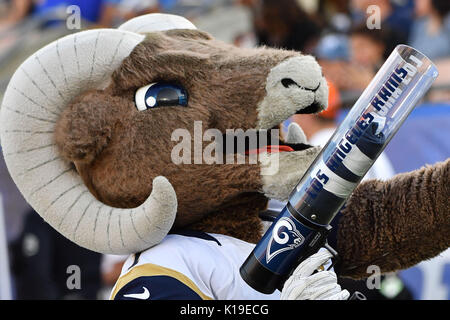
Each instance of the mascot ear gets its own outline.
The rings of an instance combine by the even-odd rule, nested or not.
[[[98,29],[79,32],[60,39],[44,47],[28,58],[18,69],[13,76],[5,93],[0,113],[0,133],[5,161],[13,179],[29,204],[53,227],[66,237],[79,245],[100,253],[127,254],[141,251],[158,243],[163,239],[173,225],[177,208],[176,194],[170,182],[165,177],[156,177],[153,181],[152,193],[142,205],[133,209],[112,208],[98,201],[88,190],[71,164],[64,161],[55,143],[55,126],[61,114],[71,101],[85,91],[103,87],[110,79],[112,73],[142,40],[144,36],[127,30],[105,29]],[[163,25],[164,15],[156,15],[157,20],[165,29],[169,29],[171,20],[181,21],[186,19],[169,17]],[[156,29],[151,14],[129,22],[130,29],[144,18]],[[179,28],[178,21],[173,27]]]

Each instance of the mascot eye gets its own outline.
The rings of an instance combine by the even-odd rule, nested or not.
[[[187,106],[188,98],[186,90],[181,86],[176,84],[165,82],[156,82],[138,89],[135,94],[135,103],[138,110],[142,111],[153,108],[167,106]]]

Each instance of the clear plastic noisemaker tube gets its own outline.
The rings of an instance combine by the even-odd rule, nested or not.
[[[418,51],[405,45],[398,45],[386,61],[347,115],[292,193],[288,202],[305,217],[318,224],[327,225],[333,218],[392,138],[418,102],[428,90],[438,74],[437,68],[428,58]]]
[[[276,288],[280,289],[289,275],[298,264],[325,245],[327,236],[331,228],[330,223],[413,109],[417,102],[422,98],[438,75],[437,68],[427,57],[413,48],[400,44],[394,50],[352,108],[349,113],[291,193],[286,205],[240,268],[241,277],[253,288],[264,293],[272,293]]]

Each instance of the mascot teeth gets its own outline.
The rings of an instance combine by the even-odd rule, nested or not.
[[[307,138],[304,132],[300,126],[297,123],[293,122],[289,125],[288,130],[288,132],[286,138],[286,142],[289,143],[295,143],[300,144],[298,143],[308,144]]]

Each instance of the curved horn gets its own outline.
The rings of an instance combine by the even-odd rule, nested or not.
[[[176,29],[196,29],[195,25],[185,18],[180,16],[168,14],[153,13],[149,14],[140,16],[133,18],[119,26],[118,30],[124,30],[133,32],[138,33],[143,33]]]
[[[123,30],[105,29],[97,29],[81,32],[64,37],[39,50],[25,61],[18,69],[8,85],[0,112],[0,132],[5,160],[12,177],[27,201],[47,222],[67,238],[84,247],[102,253],[125,254],[141,251],[160,242],[170,229],[175,219],[177,204],[176,194],[172,186],[165,177],[154,178],[152,192],[148,199],[138,208],[130,209],[112,208],[100,202],[90,193],[73,167],[61,158],[54,141],[54,128],[59,115],[68,103],[83,91],[101,86],[109,79],[112,73],[139,43],[143,40],[144,36]]]

